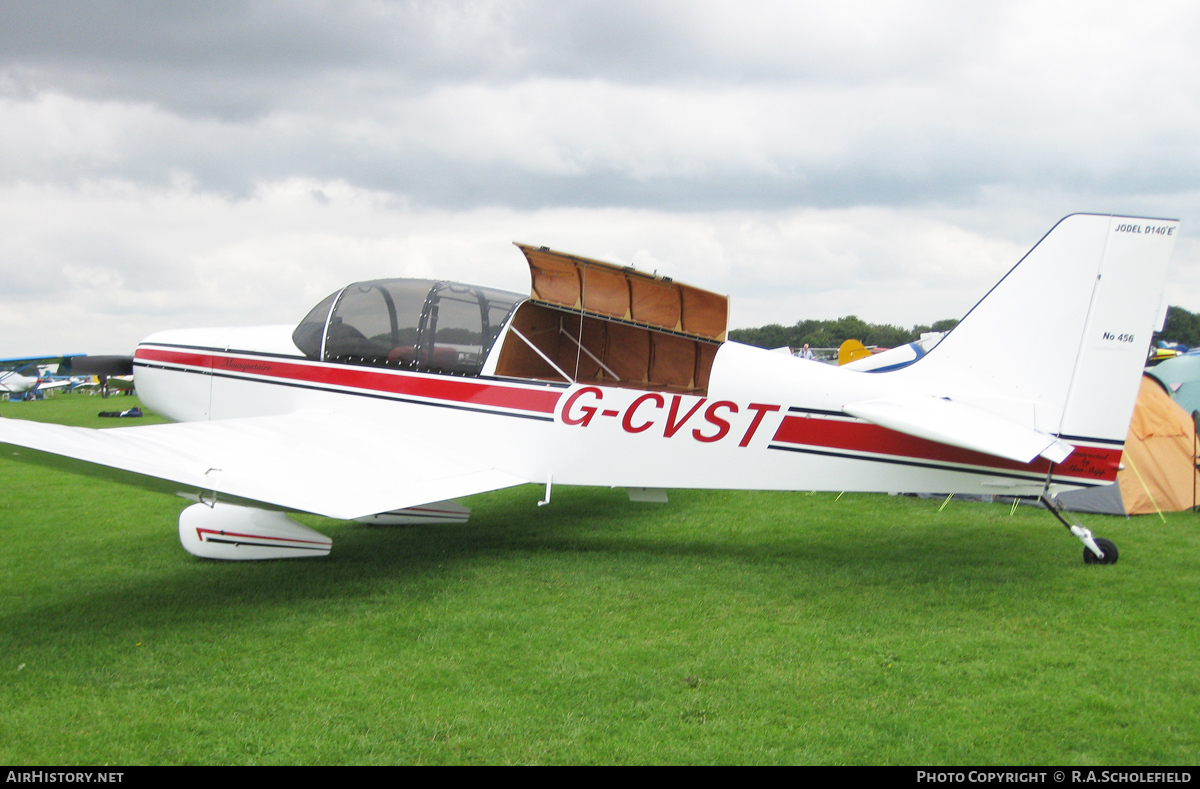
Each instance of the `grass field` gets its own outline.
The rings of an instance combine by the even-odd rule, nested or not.
[[[672,492],[670,505],[630,503],[622,490],[556,488],[551,506],[537,508],[542,488],[526,487],[471,498],[472,521],[460,526],[378,528],[297,516],[334,538],[333,554],[322,560],[222,564],[190,557],[177,543],[176,520],[185,500],[16,462],[0,457],[0,764],[787,763],[890,764],[1196,764],[1200,757],[1200,521],[1192,513],[1130,519],[1087,516],[1087,524],[1122,550],[1116,566],[1084,566],[1081,545],[1045,512],[991,505],[869,495]],[[67,395],[42,403],[0,403],[0,415],[97,426],[96,411],[135,403]]]

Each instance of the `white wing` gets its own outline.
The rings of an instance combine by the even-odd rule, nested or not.
[[[377,425],[329,413],[303,412],[288,415],[97,430],[0,418],[0,442],[174,482],[191,489],[208,491],[340,519],[350,519],[527,483],[525,479],[406,435],[402,429]]]

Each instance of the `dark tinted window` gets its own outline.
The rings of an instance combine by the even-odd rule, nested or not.
[[[431,293],[423,338],[421,359],[424,368],[434,372],[446,372],[473,375],[478,374],[505,320],[517,303],[523,301],[526,297],[513,293],[452,283],[438,283]]]
[[[292,338],[296,346],[308,357],[312,359],[320,359],[321,345],[324,329],[333,303],[341,291],[337,291],[327,297],[311,310],[293,332]]]
[[[325,360],[358,365],[386,366],[455,374],[477,375],[509,313],[526,297],[516,293],[430,280],[393,279],[354,283],[315,307],[296,330],[292,338],[306,355],[318,359],[321,340],[324,336]]]
[[[356,364],[404,366],[414,361],[423,311],[430,289],[435,283],[428,280],[382,280],[355,284],[344,289],[330,320],[326,338],[325,359]]]

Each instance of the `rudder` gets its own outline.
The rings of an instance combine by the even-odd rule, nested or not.
[[[912,366],[896,372],[918,384],[1028,424],[1042,432],[1076,440],[1124,442],[1146,354],[1156,323],[1168,264],[1178,231],[1178,221],[1106,215],[1076,214],[1064,218],[1020,260],[934,349]]]

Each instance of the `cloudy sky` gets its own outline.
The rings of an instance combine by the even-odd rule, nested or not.
[[[1200,48],[1200,7],[1190,3],[763,2],[527,0],[496,2],[282,1],[193,3],[9,0],[0,5],[0,355],[130,351],[142,336],[164,327],[296,322],[322,297],[348,281],[387,276],[440,276],[525,291],[529,278],[515,240],[637,266],[732,295],[734,327],[846,315],[906,325],[959,316],[1061,216],[1078,211],[1127,213],[1183,219],[1168,296],[1172,303],[1200,311]]]

